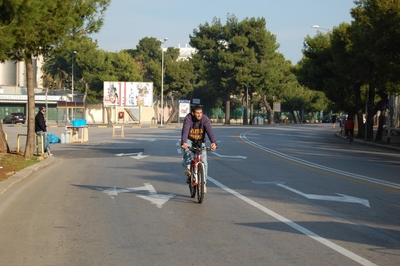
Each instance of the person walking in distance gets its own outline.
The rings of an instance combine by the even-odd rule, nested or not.
[[[337,116],[336,115],[332,115],[331,117],[332,127],[335,128],[337,120],[336,122],[337,119]]]
[[[349,115],[348,118],[348,120],[346,121],[344,126],[345,130],[345,134],[350,141],[352,141],[354,134],[354,124],[353,117]]]
[[[190,178],[191,174],[190,171],[191,155],[191,151],[187,148],[193,145],[193,143],[200,142],[202,147],[205,147],[206,138],[206,134],[211,143],[210,147],[213,150],[217,149],[217,143],[211,123],[208,117],[204,115],[201,106],[198,105],[193,107],[192,112],[187,115],[184,120],[182,129],[181,134],[181,147],[184,151],[182,164],[184,168],[184,173],[188,176],[187,182],[190,183]],[[204,149],[202,152],[202,159],[204,164],[205,176],[205,180],[204,193],[206,193],[206,183],[208,171],[207,153]]]
[[[45,107],[39,107],[39,111],[35,117],[35,131],[37,135],[43,135],[44,147],[45,152],[47,152],[49,156],[54,155],[50,152],[49,139],[49,138],[47,134],[47,128],[45,119],[44,115],[46,111]]]

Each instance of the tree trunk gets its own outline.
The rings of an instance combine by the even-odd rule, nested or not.
[[[172,113],[171,115],[165,123],[166,124],[168,124],[172,122],[176,115],[177,117],[178,113],[178,110],[175,105],[173,93],[168,93],[168,96],[171,100]]]
[[[10,153],[9,147],[7,142],[5,138],[5,134],[2,127],[2,124],[0,124],[0,153]]]
[[[371,85],[369,86],[368,97],[368,103],[367,112],[368,112],[366,120],[367,126],[367,139],[369,140],[373,140],[373,127],[374,123],[373,119],[374,115],[374,99],[375,95],[374,90],[375,90],[373,85]]]
[[[361,100],[361,92],[360,87],[361,89],[361,84],[357,84],[354,86],[355,104],[356,106],[358,130],[357,137],[360,138],[364,138],[365,136],[365,125],[363,121],[363,104]]]
[[[82,101],[85,102],[86,100],[89,87],[88,83],[86,82],[84,83],[85,89],[85,91],[84,92]]]
[[[273,111],[266,98],[266,95],[263,95],[263,101],[264,105],[266,108],[268,116],[268,124],[272,124],[273,118]]]
[[[375,113],[376,115],[379,110],[380,112],[378,127],[377,132],[375,140],[378,141],[382,140],[383,131],[383,127],[385,123],[386,115],[385,117],[386,111],[386,107],[389,101],[388,96],[387,94],[381,91],[377,93],[380,97],[382,99],[378,102],[374,111],[374,115]]]
[[[250,103],[250,117],[249,124],[251,125],[253,124],[254,112],[254,106],[251,100]],[[252,97],[249,98],[252,99]]]
[[[358,130],[357,137],[360,138],[364,138],[365,136],[365,125],[363,121],[363,111],[360,109],[358,109],[357,114],[357,120]]]
[[[383,131],[383,127],[385,120],[386,117],[385,116],[386,111],[384,110],[380,112],[378,127],[375,139],[375,141],[379,141],[382,140]]]
[[[230,124],[230,91],[229,91],[226,96],[225,107],[226,107],[225,114],[225,123],[223,124]]]
[[[28,108],[27,137],[24,157],[29,158],[34,155],[35,143],[35,109],[34,86],[34,69],[32,61],[32,55],[25,61],[26,67],[27,88],[28,104]]]
[[[294,122],[292,123],[296,123],[296,120],[295,111],[293,110],[290,111],[292,118],[293,119],[288,119],[292,121]]]
[[[242,99],[242,106],[246,107],[244,108],[243,109],[243,125],[248,125],[248,108],[247,104],[248,100],[247,101],[247,96],[244,96]]]

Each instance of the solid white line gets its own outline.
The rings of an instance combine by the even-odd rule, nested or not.
[[[338,174],[352,178],[369,182],[377,184],[396,189],[400,189],[400,184],[390,182],[369,177],[348,172],[328,167],[314,163],[301,159],[270,149],[251,141],[246,138],[246,133],[241,133],[240,137],[244,142],[254,147],[258,148],[276,156],[298,163],[311,167],[329,172]]]
[[[288,219],[269,209],[250,199],[231,189],[209,176],[208,175],[207,180],[212,182],[216,185],[222,189],[244,201],[256,208],[276,219],[282,222],[296,230],[311,238],[332,249],[353,260],[363,265],[367,265],[371,266],[375,264],[352,252],[326,239],[303,227]]]

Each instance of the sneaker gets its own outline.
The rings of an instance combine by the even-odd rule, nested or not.
[[[188,177],[192,176],[191,175],[190,168],[189,166],[187,167],[185,167],[184,170],[184,174]]]
[[[50,151],[50,149],[47,149],[48,156],[52,156],[53,155]]]

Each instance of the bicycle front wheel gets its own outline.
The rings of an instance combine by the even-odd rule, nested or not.
[[[204,165],[201,163],[199,163],[198,166],[198,177],[197,194],[197,198],[199,203],[202,203],[204,199],[205,175],[204,169]]]
[[[195,181],[194,176],[194,172],[192,168],[191,169],[191,174],[189,186],[191,199],[192,198],[194,198],[196,194],[196,186],[194,184]]]

